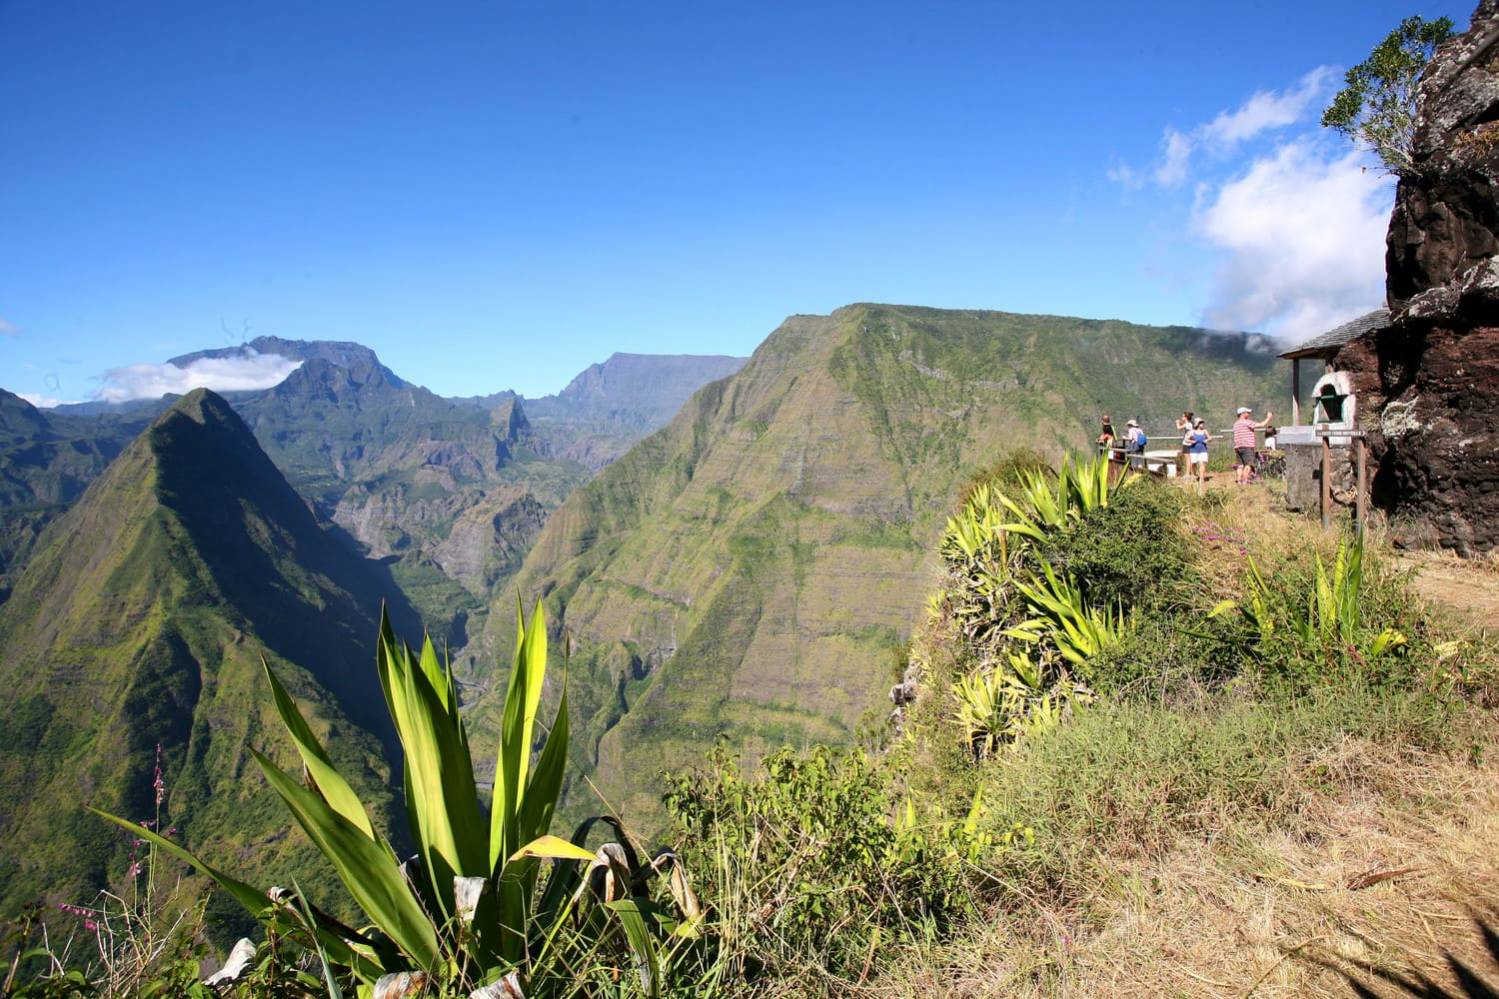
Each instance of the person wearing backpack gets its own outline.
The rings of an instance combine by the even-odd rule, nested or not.
[[[1136,420],[1130,419],[1126,425],[1128,429],[1126,436],[1127,450],[1133,454],[1143,454],[1145,450],[1148,440],[1147,436]]]

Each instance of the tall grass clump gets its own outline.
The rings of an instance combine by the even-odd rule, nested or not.
[[[889,761],[859,751],[816,747],[804,753],[788,749],[772,754],[747,773],[721,745],[698,771],[670,777],[665,802],[686,862],[702,892],[712,944],[711,983],[730,994],[776,982],[802,981],[811,993],[859,982],[881,966],[891,943],[940,937],[956,919],[972,911],[971,863],[987,853],[993,842],[980,828],[982,801],[954,814],[908,796]]]

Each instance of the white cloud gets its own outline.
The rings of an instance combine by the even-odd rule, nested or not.
[[[1222,147],[1231,148],[1268,130],[1294,124],[1302,119],[1310,107],[1327,93],[1330,82],[1336,78],[1336,68],[1321,65],[1304,75],[1295,89],[1280,92],[1272,91],[1257,91],[1236,110],[1220,112],[1216,117],[1198,130],[1204,141]]]
[[[15,336],[19,335],[20,331],[19,327],[8,321],[4,317],[0,317],[0,335],[7,336]]]
[[[1337,74],[1336,67],[1320,66],[1305,74],[1294,87],[1281,91],[1257,91],[1235,109],[1221,111],[1212,120],[1184,131],[1168,125],[1162,132],[1160,157],[1149,170],[1140,170],[1116,161],[1106,172],[1110,180],[1132,189],[1141,188],[1147,175],[1163,188],[1177,187],[1187,180],[1193,158],[1200,151],[1219,158],[1230,154],[1242,144],[1266,133],[1301,122],[1326,97]]]
[[[61,405],[67,404],[66,400],[60,400],[55,398],[29,393],[21,392],[15,394],[36,408],[52,408]]]
[[[1137,189],[1143,186],[1145,182],[1145,175],[1122,161],[1116,159],[1107,170],[1106,175],[1109,180],[1129,189]]]
[[[269,388],[283,381],[301,362],[273,354],[259,354],[248,348],[243,356],[199,359],[183,367],[171,364],[137,364],[108,370],[103,377],[104,383],[95,398],[110,402],[159,397],[165,394],[183,394],[195,388],[204,387],[219,391],[245,391]]]
[[[1163,187],[1174,187],[1186,179],[1188,163],[1196,143],[1191,137],[1169,127],[1165,131],[1162,142],[1163,148],[1162,159],[1153,172],[1154,180]]]
[[[1203,318],[1207,325],[1220,328],[1263,330],[1283,339],[1308,338],[1384,302],[1384,240],[1393,194],[1393,181],[1359,151],[1335,151],[1310,136],[1286,142],[1222,184],[1201,189],[1193,220],[1195,232],[1225,255],[1214,278]]]

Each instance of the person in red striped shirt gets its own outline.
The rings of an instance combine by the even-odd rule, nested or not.
[[[1252,463],[1254,459],[1256,442],[1256,430],[1269,426],[1274,412],[1269,412],[1264,420],[1255,423],[1252,408],[1242,405],[1237,411],[1237,415],[1233,430],[1233,445],[1237,459],[1236,470],[1236,482],[1240,485],[1247,484],[1250,480]]]

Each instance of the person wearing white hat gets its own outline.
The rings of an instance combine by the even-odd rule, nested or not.
[[[1126,422],[1127,430],[1126,436],[1127,450],[1131,453],[1138,454],[1143,453],[1146,445],[1146,437],[1137,420],[1131,419]]]
[[[1247,484],[1250,480],[1252,465],[1255,455],[1256,431],[1269,426],[1274,412],[1268,413],[1265,419],[1257,423],[1253,420],[1252,409],[1246,406],[1240,406],[1237,410],[1233,433],[1233,445],[1236,456],[1236,483],[1240,485]]]

